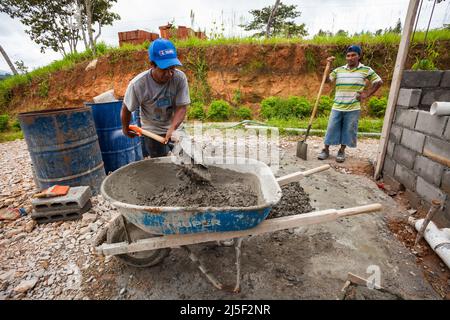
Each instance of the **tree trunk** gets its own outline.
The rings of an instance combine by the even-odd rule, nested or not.
[[[82,7],[81,3],[77,3],[77,16],[78,28],[82,36],[83,41],[85,46],[85,50],[88,50],[89,48],[84,27],[82,23]]]
[[[270,15],[267,25],[266,32],[266,37],[269,37],[270,35],[270,29],[278,7],[280,2],[280,0],[276,0],[275,4]]]
[[[9,58],[7,54],[1,45],[0,46],[0,51],[2,54],[7,63],[11,69],[14,75],[17,75],[18,73],[16,69],[13,64]]]
[[[91,48],[93,55],[96,56],[96,51],[95,44],[93,36],[92,25],[92,0],[85,0],[86,10],[88,35],[89,37],[89,44]]]

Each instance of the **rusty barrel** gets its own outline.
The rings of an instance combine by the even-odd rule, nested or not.
[[[44,189],[56,184],[72,186],[90,186],[94,194],[98,193],[101,183],[106,176],[91,108],[85,107],[78,108],[60,109],[21,113],[18,117],[28,148],[31,157],[35,182],[39,189]]]

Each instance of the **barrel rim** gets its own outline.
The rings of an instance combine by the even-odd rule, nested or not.
[[[82,107],[60,108],[58,109],[50,109],[35,111],[20,113],[18,115],[19,120],[20,118],[32,116],[36,115],[50,115],[61,114],[69,112],[86,111],[91,111],[89,107],[84,106]]]
[[[92,106],[96,106],[105,105],[109,104],[116,103],[120,102],[123,103],[123,99],[118,99],[118,100],[107,102],[102,102],[98,103],[92,102],[84,102],[84,105],[87,106],[91,107]]]

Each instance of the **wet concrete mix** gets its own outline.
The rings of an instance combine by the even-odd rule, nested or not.
[[[170,186],[163,186],[159,189],[155,190],[155,194],[141,198],[142,202],[139,205],[163,206],[200,207],[246,207],[258,205],[259,196],[256,188],[257,182],[255,177],[249,174],[242,174],[232,171],[210,166],[211,182],[202,182],[197,180],[186,174],[184,168],[180,167],[180,171],[176,174],[180,179],[179,184],[174,188]],[[224,181],[225,176],[229,177]]]
[[[181,166],[165,163],[149,164],[143,162],[131,170],[120,173],[114,177],[115,182],[108,184],[110,189],[108,192],[117,200],[127,203],[146,206],[197,207],[246,207],[260,205],[264,202],[258,179],[254,174],[247,174],[212,166],[208,169],[211,175],[211,182],[206,182],[192,179]],[[272,210],[268,218],[272,218],[308,212],[312,211],[309,197],[297,181],[282,187],[282,197],[280,201]],[[153,179],[144,179],[150,175]]]

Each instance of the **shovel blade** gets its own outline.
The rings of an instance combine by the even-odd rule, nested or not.
[[[307,152],[308,144],[303,141],[299,141],[297,144],[297,150],[296,155],[299,159],[300,158],[304,160],[307,160]]]

